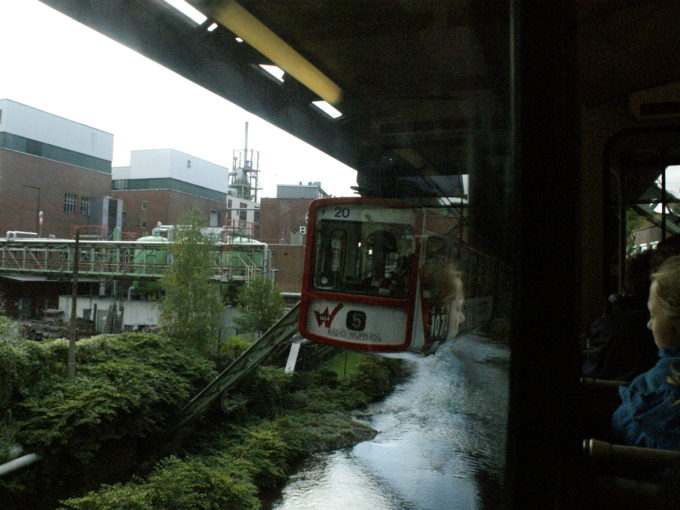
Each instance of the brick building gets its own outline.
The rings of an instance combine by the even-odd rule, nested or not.
[[[113,135],[102,131],[8,99],[1,99],[0,104],[0,236],[11,230],[36,232],[43,236],[72,237],[75,226],[98,225],[108,229],[114,227],[120,216],[115,210],[117,203],[105,199],[110,194],[111,164],[113,149]],[[42,226],[38,219],[42,215]]]
[[[132,236],[150,233],[152,228],[159,222],[166,224],[177,224],[183,214],[195,207],[201,211],[211,226],[223,226],[225,216],[228,169],[182,152],[172,149],[132,150],[129,167],[113,167],[112,196],[123,200],[124,206],[123,230]]]
[[[277,270],[276,277],[276,283],[283,292],[292,293],[300,292],[304,266],[304,249],[307,225],[306,220],[308,208],[312,200],[329,196],[323,190],[319,182],[311,182],[306,185],[277,185],[277,198],[262,198],[260,205],[261,230],[259,240],[268,243],[272,254],[272,266]]]

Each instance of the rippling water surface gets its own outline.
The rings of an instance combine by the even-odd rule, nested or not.
[[[312,457],[289,482],[273,509],[278,510],[346,509],[355,510],[455,510],[498,508],[501,498],[507,412],[508,382],[507,364],[509,353],[505,347],[490,343],[485,338],[469,335],[446,344],[433,356],[411,361],[413,376],[397,388],[385,401],[372,405],[357,418],[381,432],[372,440],[361,443],[350,449]]]

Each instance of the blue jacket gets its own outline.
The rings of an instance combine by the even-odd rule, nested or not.
[[[680,347],[659,349],[659,360],[654,367],[638,376],[629,383],[618,387],[622,403],[612,416],[612,430],[616,438],[629,445],[675,450],[680,450],[680,403],[674,403],[680,399],[680,387],[671,384],[666,380],[672,373],[670,369],[674,368],[680,375]]]

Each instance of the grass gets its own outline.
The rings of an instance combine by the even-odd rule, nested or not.
[[[345,380],[359,371],[358,367],[361,361],[367,357],[366,355],[355,351],[344,350],[338,353],[323,364],[322,368],[330,370],[336,373],[339,381]]]

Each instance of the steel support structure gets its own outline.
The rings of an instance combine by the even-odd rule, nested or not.
[[[179,418],[173,429],[179,429],[202,414],[210,405],[226,391],[259,365],[295,335],[298,331],[299,302],[275,324],[257,341],[202,390],[182,409]]]
[[[168,243],[155,242],[107,241],[81,241],[79,249],[79,273],[84,277],[130,279],[159,279],[172,261]],[[73,271],[75,248],[75,242],[71,240],[30,240],[0,241],[0,274],[19,274],[69,278]],[[213,280],[224,282],[233,281],[246,281],[259,273],[268,274],[268,268],[255,265],[254,258],[248,253],[244,253],[241,245],[216,245],[214,252]]]

